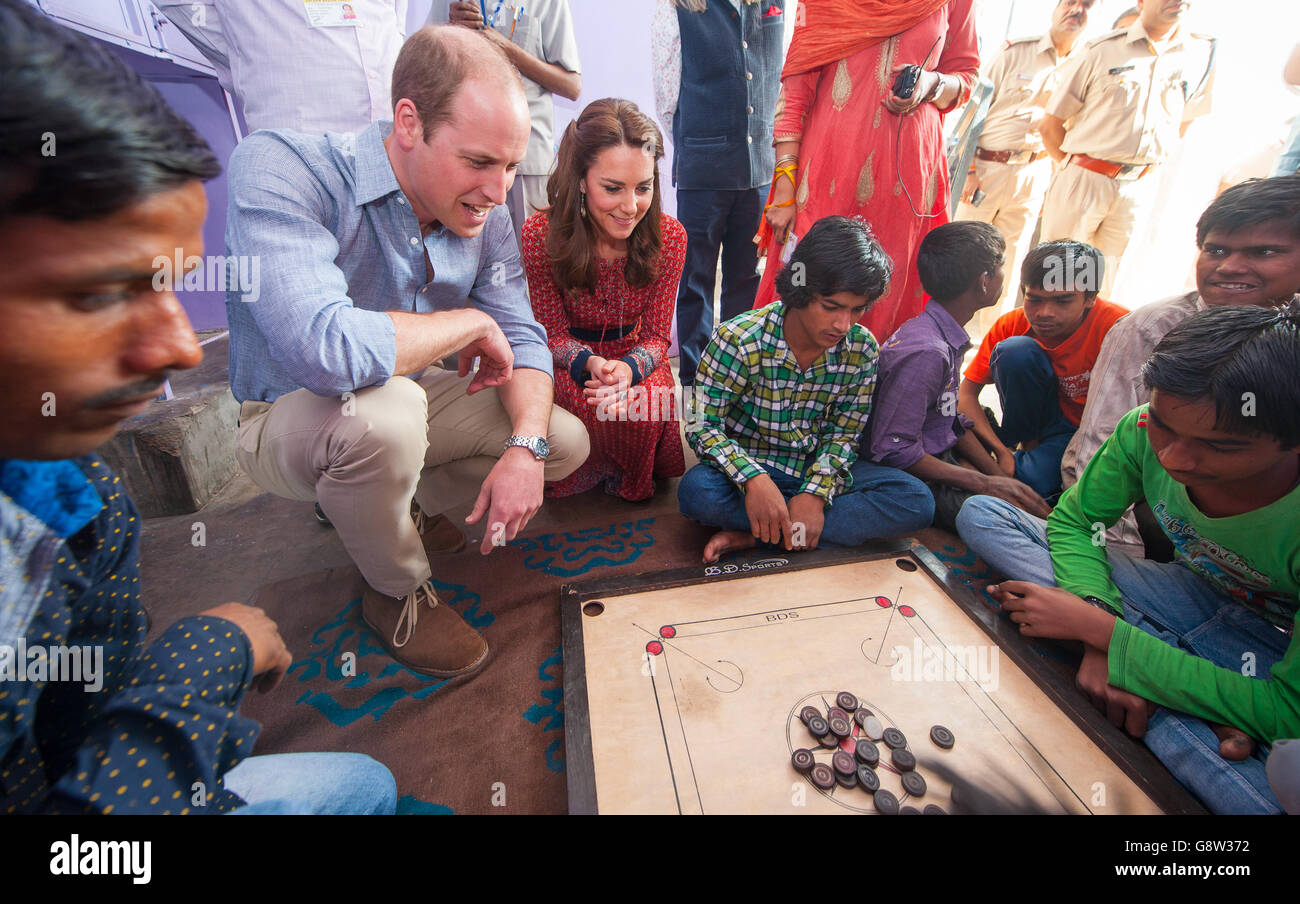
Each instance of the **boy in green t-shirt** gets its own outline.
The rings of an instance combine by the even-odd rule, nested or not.
[[[1281,809],[1265,774],[1266,744],[1300,735],[1300,654],[1292,642],[1300,590],[1300,311],[1227,306],[1196,315],[1168,332],[1142,370],[1151,401],[1126,415],[1045,523],[993,497],[972,497],[956,518],[961,537],[1008,580],[989,589],[1026,636],[1082,641],[1085,648],[1076,683],[1114,723],[1143,739],[1164,764],[1215,813],[1277,813]],[[1144,497],[1177,551],[1173,564],[1137,559],[1104,547],[1104,531]]]

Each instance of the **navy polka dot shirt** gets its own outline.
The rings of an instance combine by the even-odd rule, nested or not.
[[[252,650],[243,632],[230,621],[204,616],[186,617],[166,630],[153,644],[145,646],[147,619],[140,602],[138,560],[141,520],[118,478],[95,455],[64,462],[0,462],[0,813],[211,813],[232,810],[243,802],[222,787],[221,777],[250,754],[259,726],[236,712],[252,671]]]

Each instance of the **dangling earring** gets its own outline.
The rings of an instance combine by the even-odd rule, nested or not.
[[[580,211],[581,217],[585,219],[587,216],[587,212],[585,204],[585,199],[586,191],[580,189],[581,202],[581,206]]]

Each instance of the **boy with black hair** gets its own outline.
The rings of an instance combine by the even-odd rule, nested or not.
[[[923,239],[917,258],[918,277],[931,299],[921,314],[904,323],[882,346],[878,362],[878,377],[864,454],[877,463],[902,469],[926,482],[935,498],[936,524],[950,530],[964,500],[977,493],[1000,497],[1042,518],[1050,511],[1043,499],[1022,482],[1005,475],[972,430],[970,420],[956,410],[961,361],[971,344],[965,326],[977,311],[997,303],[1003,289],[1005,241],[997,228],[985,222],[959,221],[938,226]]]
[[[1060,491],[1060,461],[1065,448],[1078,425],[1089,390],[1090,373],[1105,335],[1128,310],[1097,297],[1104,273],[1104,260],[1098,249],[1078,241],[1053,241],[1038,246],[1027,254],[1021,272],[1025,306],[1000,316],[983,340],[978,353],[966,371],[959,390],[958,409],[972,422],[972,430],[993,454],[1003,474],[1017,478],[1045,499],[1053,499]],[[995,383],[1002,407],[1002,425],[992,426],[978,400],[983,386]]]
[[[833,215],[817,221],[800,242],[776,282],[781,301],[745,313],[721,325],[704,351],[697,372],[698,418],[688,426],[688,440],[702,462],[684,475],[677,491],[682,513],[695,521],[720,528],[704,548],[705,563],[761,542],[799,550],[825,545],[856,546],[872,538],[891,537],[927,526],[933,518],[933,500],[923,483],[901,471],[858,460],[858,443],[869,416],[878,354],[875,338],[857,322],[869,305],[886,291],[893,266],[865,222]]]
[[[1156,345],[1175,325],[1208,308],[1229,305],[1282,306],[1300,293],[1300,175],[1261,179],[1251,179],[1227,189],[1208,206],[1196,223],[1196,290],[1141,307],[1115,325],[1102,344],[1091,378],[1091,391],[1077,431],[1066,450],[1062,463],[1063,486],[1069,487],[1124,414],[1148,400],[1140,369]]]
[[[1126,414],[1045,523],[999,500],[974,496],[959,513],[958,530],[974,551],[1009,579],[989,589],[1025,635],[1080,641],[1085,647],[1076,683],[1109,717],[1145,743],[1212,810],[1219,813],[1280,812],[1265,772],[1266,753],[1252,744],[1300,736],[1300,659],[1294,639],[1300,576],[1300,381],[1300,311],[1225,306],[1195,315],[1169,332],[1142,369],[1151,402]],[[1177,552],[1173,564],[1137,559],[1097,542],[1099,533],[1144,496]]]
[[[290,754],[250,757],[260,727],[238,711],[248,689],[270,690],[293,661],[273,621],[259,608],[231,602],[179,620],[146,646],[147,617],[139,598],[140,519],[121,482],[92,450],[109,440],[123,419],[143,411],[172,370],[194,367],[203,355],[171,285],[158,286],[156,261],[201,254],[206,181],[220,172],[218,161],[192,127],[104,45],[54,24],[22,0],[0,0],[0,80],[5,85],[0,148],[0,386],[5,405],[0,425],[0,812],[39,813],[394,812],[397,789],[386,767],[363,754]],[[49,134],[57,138],[57,155],[40,153]]]

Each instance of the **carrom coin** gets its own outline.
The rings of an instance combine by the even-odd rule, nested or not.
[[[905,735],[901,731],[893,727],[883,729],[882,737],[886,745],[893,749],[897,749],[906,747],[907,743]]]
[[[857,782],[855,773],[843,774],[837,771],[835,774],[836,781],[845,788],[851,788],[855,786]]]
[[[855,756],[858,761],[866,765],[874,768],[879,762],[879,750],[876,744],[868,738],[860,738],[856,741],[855,748]]]
[[[858,701],[855,695],[847,691],[840,691],[836,697],[836,702],[838,707],[851,714],[857,710],[858,706]]]
[[[835,752],[832,758],[832,767],[838,773],[844,775],[849,775],[853,774],[856,768],[856,764],[852,755],[841,749]]]
[[[864,764],[859,764],[856,770],[857,781],[862,788],[869,793],[874,793],[880,789],[880,780],[875,770]]]
[[[853,720],[865,731],[867,720],[872,717],[872,713],[864,707],[860,707],[853,712]]]
[[[813,736],[820,738],[829,733],[830,729],[829,725],[825,719],[819,715],[813,715],[807,721],[806,725]]]
[[[902,785],[909,795],[916,797],[921,797],[926,793],[927,787],[925,780],[920,774],[914,771],[907,771],[902,774]]]
[[[851,719],[850,713],[835,705],[828,710],[827,719],[842,718],[848,721]]]
[[[927,804],[923,810],[923,815],[948,815],[946,811],[940,806],[933,804]]]
[[[899,815],[922,815],[921,811],[915,807],[911,806],[902,806],[899,811]]]
[[[935,745],[944,749],[950,749],[954,746],[955,738],[951,730],[941,725],[934,725],[930,731],[930,738]]]
[[[899,813],[900,805],[896,796],[888,790],[881,789],[874,792],[873,798],[875,806],[878,812],[884,815],[896,815]]]
[[[816,763],[810,771],[809,776],[813,784],[818,788],[824,791],[829,790],[834,787],[836,782],[834,773],[830,766],[824,763]]]
[[[804,707],[800,713],[800,719],[805,725],[809,725],[809,720],[814,717],[821,717],[821,712],[815,707],[810,705]]]
[[[835,749],[839,747],[840,739],[833,734],[829,733],[819,739],[819,743],[826,749]]]
[[[868,716],[865,720],[861,727],[868,738],[874,741],[880,741],[885,730],[879,719],[873,716]]]
[[[891,751],[891,762],[897,769],[904,773],[915,769],[916,765],[916,760],[914,755],[909,751],[904,748],[898,748]]]
[[[792,755],[791,762],[795,769],[801,773],[808,773],[813,767],[815,761],[812,752],[807,749],[801,748],[795,750]]]
[[[851,730],[851,723],[847,718],[837,715],[831,717],[829,721],[830,733],[839,738],[847,738]]]

